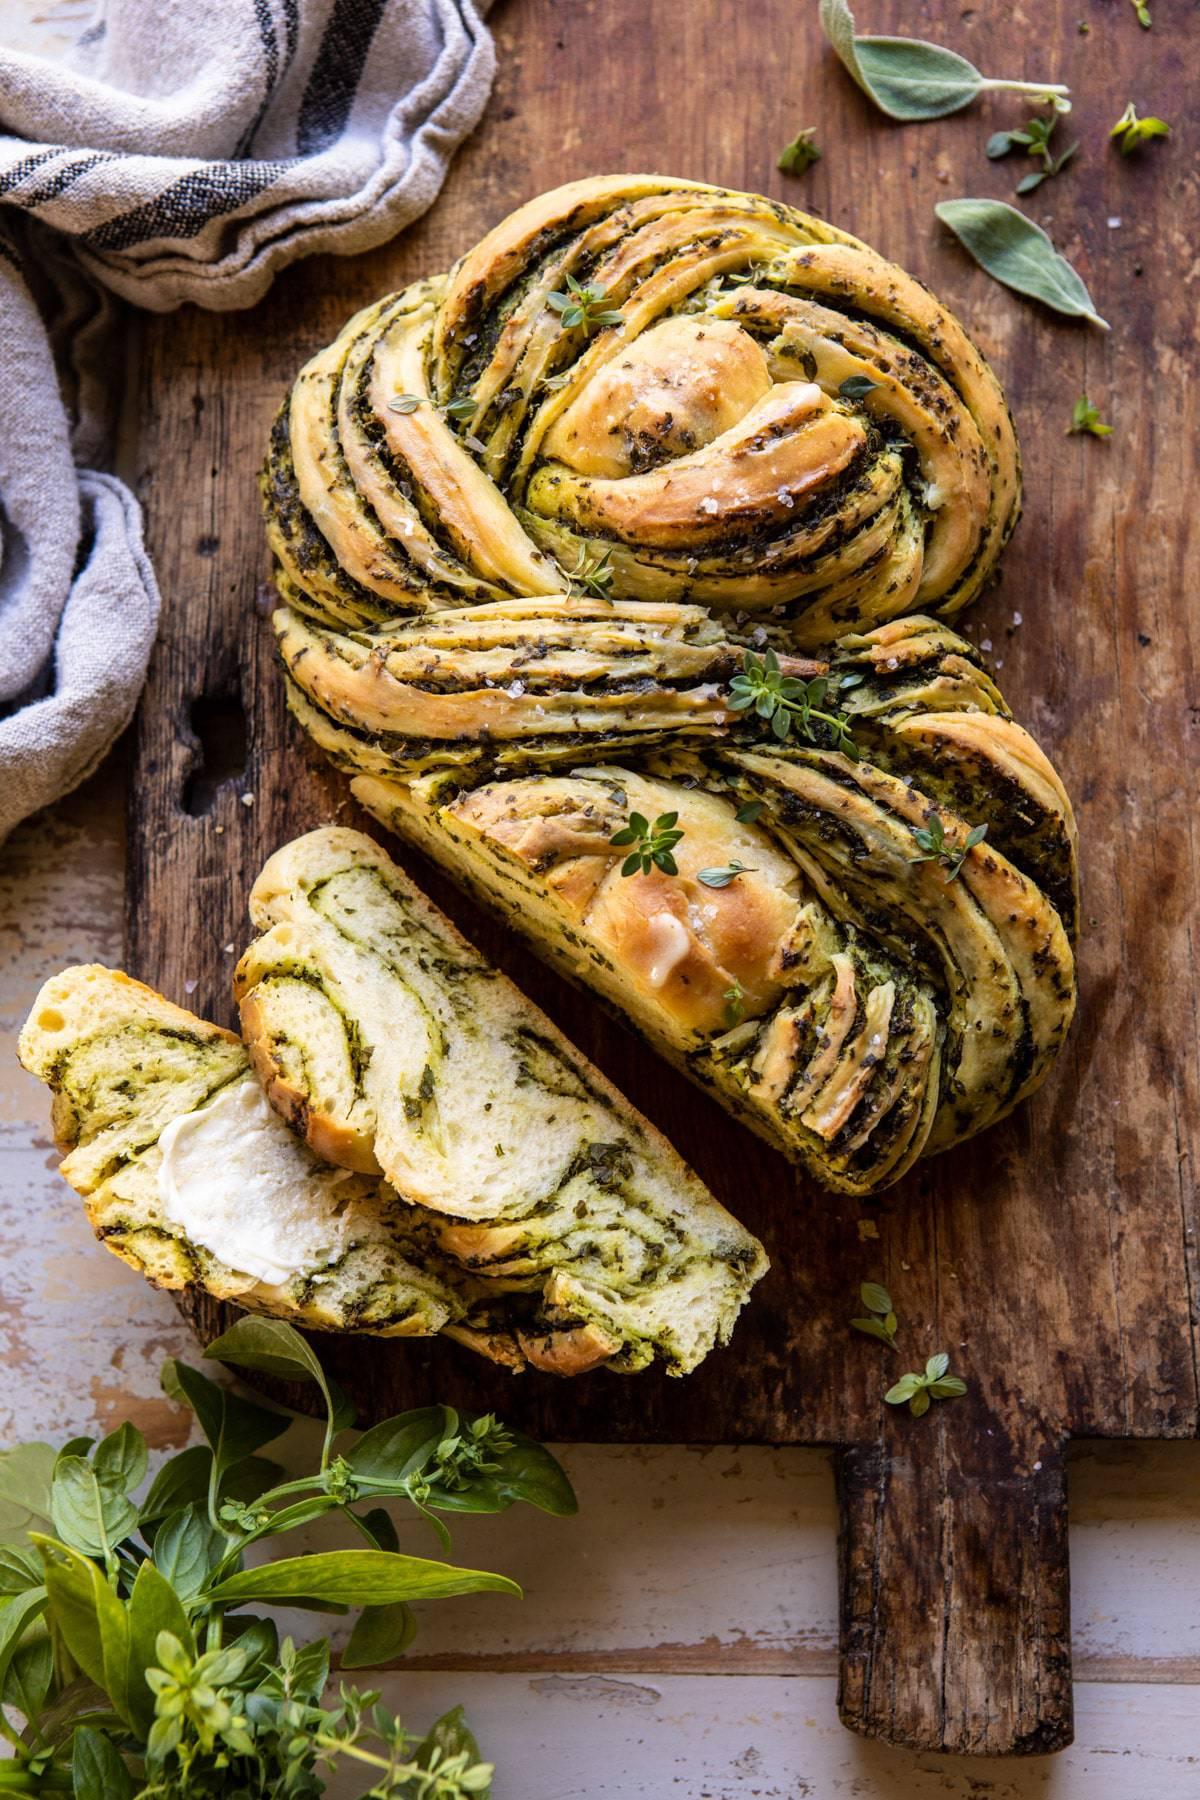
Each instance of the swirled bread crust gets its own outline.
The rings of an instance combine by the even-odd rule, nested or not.
[[[994,567],[1020,504],[1017,447],[1000,387],[959,325],[924,288],[861,243],[806,215],[762,198],[652,176],[581,181],[540,197],[499,225],[448,274],[367,308],[301,374],[276,424],[263,485],[282,601],[275,624],[293,712],[380,818],[436,855],[763,1134],[833,1187],[866,1193],[1002,1115],[1039,1084],[1064,1037],[1074,1008],[1075,834],[1070,805],[1054,769],[1010,713],[972,648],[941,621],[971,600]],[[853,754],[820,724],[776,739],[766,716],[734,704],[748,653],[771,650],[786,681],[818,681],[853,735]],[[679,814],[678,872],[620,873],[624,852],[610,843],[633,815]],[[922,862],[917,835],[941,829],[948,855]],[[736,863],[745,871],[716,888],[699,874]]]

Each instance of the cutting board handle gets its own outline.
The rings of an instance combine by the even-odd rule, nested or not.
[[[1073,1737],[1065,1464],[1062,1444],[1035,1443],[1036,1431],[1016,1445],[1002,1427],[970,1437],[946,1407],[917,1421],[905,1413],[887,1423],[888,1439],[838,1451],[840,1630],[839,1709],[844,1725],[867,1736],[923,1750],[970,1754],[1042,1754],[1066,1747]]]

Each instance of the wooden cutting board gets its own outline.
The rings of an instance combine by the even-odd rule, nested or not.
[[[1010,195],[1028,164],[985,160],[987,135],[1025,121],[1026,103],[997,95],[949,121],[892,127],[859,95],[821,42],[814,0],[507,1],[493,15],[501,71],[484,124],[459,156],[433,213],[396,242],[361,258],[299,264],[254,312],[141,320],[129,446],[164,598],[164,620],[138,727],[130,841],[128,968],[175,998],[225,1022],[250,881],[271,849],[320,822],[363,822],[286,716],[263,612],[269,602],[254,480],[272,413],[301,362],[365,301],[447,264],[508,210],[544,187],[592,172],[651,169],[779,194],[850,229],[928,281],[965,319],[1007,385],[1025,450],[1027,510],[998,584],[968,616],[1016,711],[1056,759],[1079,806],[1085,897],[1080,1014],[1057,1071],[1020,1115],[867,1204],[822,1194],[536,960],[410,852],[400,857],[431,894],[645,1110],[769,1249],[774,1265],[728,1347],[688,1380],[508,1377],[452,1346],[326,1340],[321,1349],[368,1415],[436,1399],[487,1408],[549,1439],[795,1443],[835,1445],[841,1516],[841,1716],[857,1731],[922,1748],[994,1753],[1052,1751],[1072,1737],[1064,1445],[1069,1435],[1167,1437],[1197,1432],[1196,1003],[1188,917],[1195,890],[1195,609],[1185,575],[1197,511],[1186,499],[1197,439],[1194,392],[1186,386],[1197,231],[1193,155],[1181,136],[1125,161],[1106,138],[1127,100],[1182,124],[1191,8],[1156,0],[1148,33],[1125,0],[1060,0],[965,11],[862,0],[874,30],[928,29],[994,75],[1069,80],[1077,106],[1058,134],[1084,140],[1077,162],[1026,202],[1087,279],[1112,334],[1061,320],[991,284],[934,221],[934,202],[962,194]],[[890,1381],[944,1348],[971,1391],[919,1420],[881,1403]],[[898,1357],[848,1329],[862,1279],[886,1282],[902,1319]],[[812,124],[823,158],[801,181],[776,173],[778,148]],[[1065,436],[1074,400],[1085,389],[1115,427],[1110,441]],[[217,1308],[195,1299],[189,1309],[202,1335],[218,1327]]]

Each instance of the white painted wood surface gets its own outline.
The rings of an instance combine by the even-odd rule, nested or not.
[[[1200,1443],[1076,1445],[1071,1458],[1071,1541],[1078,1742],[1060,1757],[990,1762],[919,1756],[857,1741],[838,1726],[835,1708],[835,1518],[828,1458],[815,1450],[566,1447],[561,1453],[580,1494],[580,1517],[562,1522],[525,1511],[455,1526],[455,1555],[470,1564],[501,1568],[524,1584],[524,1602],[489,1594],[426,1607],[408,1671],[382,1678],[389,1701],[418,1723],[462,1699],[488,1756],[498,1761],[497,1800],[802,1800],[926,1800],[1195,1800],[1200,1794]],[[0,1442],[105,1429],[129,1415],[161,1449],[181,1443],[188,1422],[157,1387],[162,1357],[195,1353],[173,1306],[92,1241],[76,1199],[56,1175],[45,1091],[14,1064],[15,1034],[41,979],[73,960],[120,961],[123,880],[122,770],[116,765],[0,847],[0,1230],[6,1253],[0,1274]],[[302,1424],[284,1447],[289,1460],[310,1428]],[[433,1550],[412,1527],[412,1548]]]

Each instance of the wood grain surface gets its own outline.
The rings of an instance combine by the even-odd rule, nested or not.
[[[1022,121],[1024,104],[997,96],[948,121],[897,129],[874,112],[823,49],[814,8],[792,0],[508,1],[494,12],[501,68],[490,109],[429,217],[395,243],[360,259],[300,264],[250,314],[153,319],[142,326],[128,446],[164,596],[164,624],[138,726],[131,821],[128,968],[223,1022],[250,882],[267,854],[288,836],[334,818],[356,822],[340,779],[321,767],[286,717],[262,610],[266,569],[253,482],[270,416],[299,363],[367,299],[447,264],[508,209],[553,182],[604,170],[647,168],[771,192],[833,219],[926,279],[961,314],[1006,383],[1026,456],[1026,513],[997,585],[967,617],[967,631],[990,650],[1009,701],[1059,763],[1076,800],[1085,851],[1080,1014],[1058,1070],[1018,1116],[867,1204],[820,1194],[406,853],[401,858],[438,902],[539,1001],[685,1152],[723,1200],[767,1242],[774,1264],[730,1346],[686,1382],[595,1375],[573,1384],[500,1376],[454,1348],[327,1340],[322,1349],[368,1413],[428,1399],[492,1406],[543,1436],[594,1440],[797,1442],[840,1446],[842,1716],[858,1731],[921,1747],[990,1753],[1055,1749],[1072,1734],[1063,1449],[1068,1435],[1170,1437],[1197,1433],[1196,1020],[1189,912],[1195,890],[1195,616],[1184,577],[1197,528],[1186,502],[1196,445],[1195,396],[1186,379],[1195,309],[1196,169],[1183,135],[1124,161],[1106,139],[1127,100],[1181,122],[1195,29],[1184,1],[1156,0],[1154,31],[1142,32],[1124,0],[981,9],[882,3],[858,9],[875,30],[920,30],[964,52],[989,73],[1070,81],[1080,158],[1027,203],[1087,280],[1112,333],[1069,324],[993,286],[946,237],[932,215],[936,200],[966,193],[1011,197],[1019,167],[983,158],[989,132]],[[889,1380],[944,1348],[971,1391],[918,1421],[881,1403]],[[862,1278],[886,1281],[903,1320],[900,1359],[845,1328]],[[777,148],[810,123],[825,155],[801,182],[775,173]],[[1108,442],[1063,435],[1084,388],[1116,427]],[[215,1328],[215,1310],[200,1300],[191,1309],[202,1333]]]

